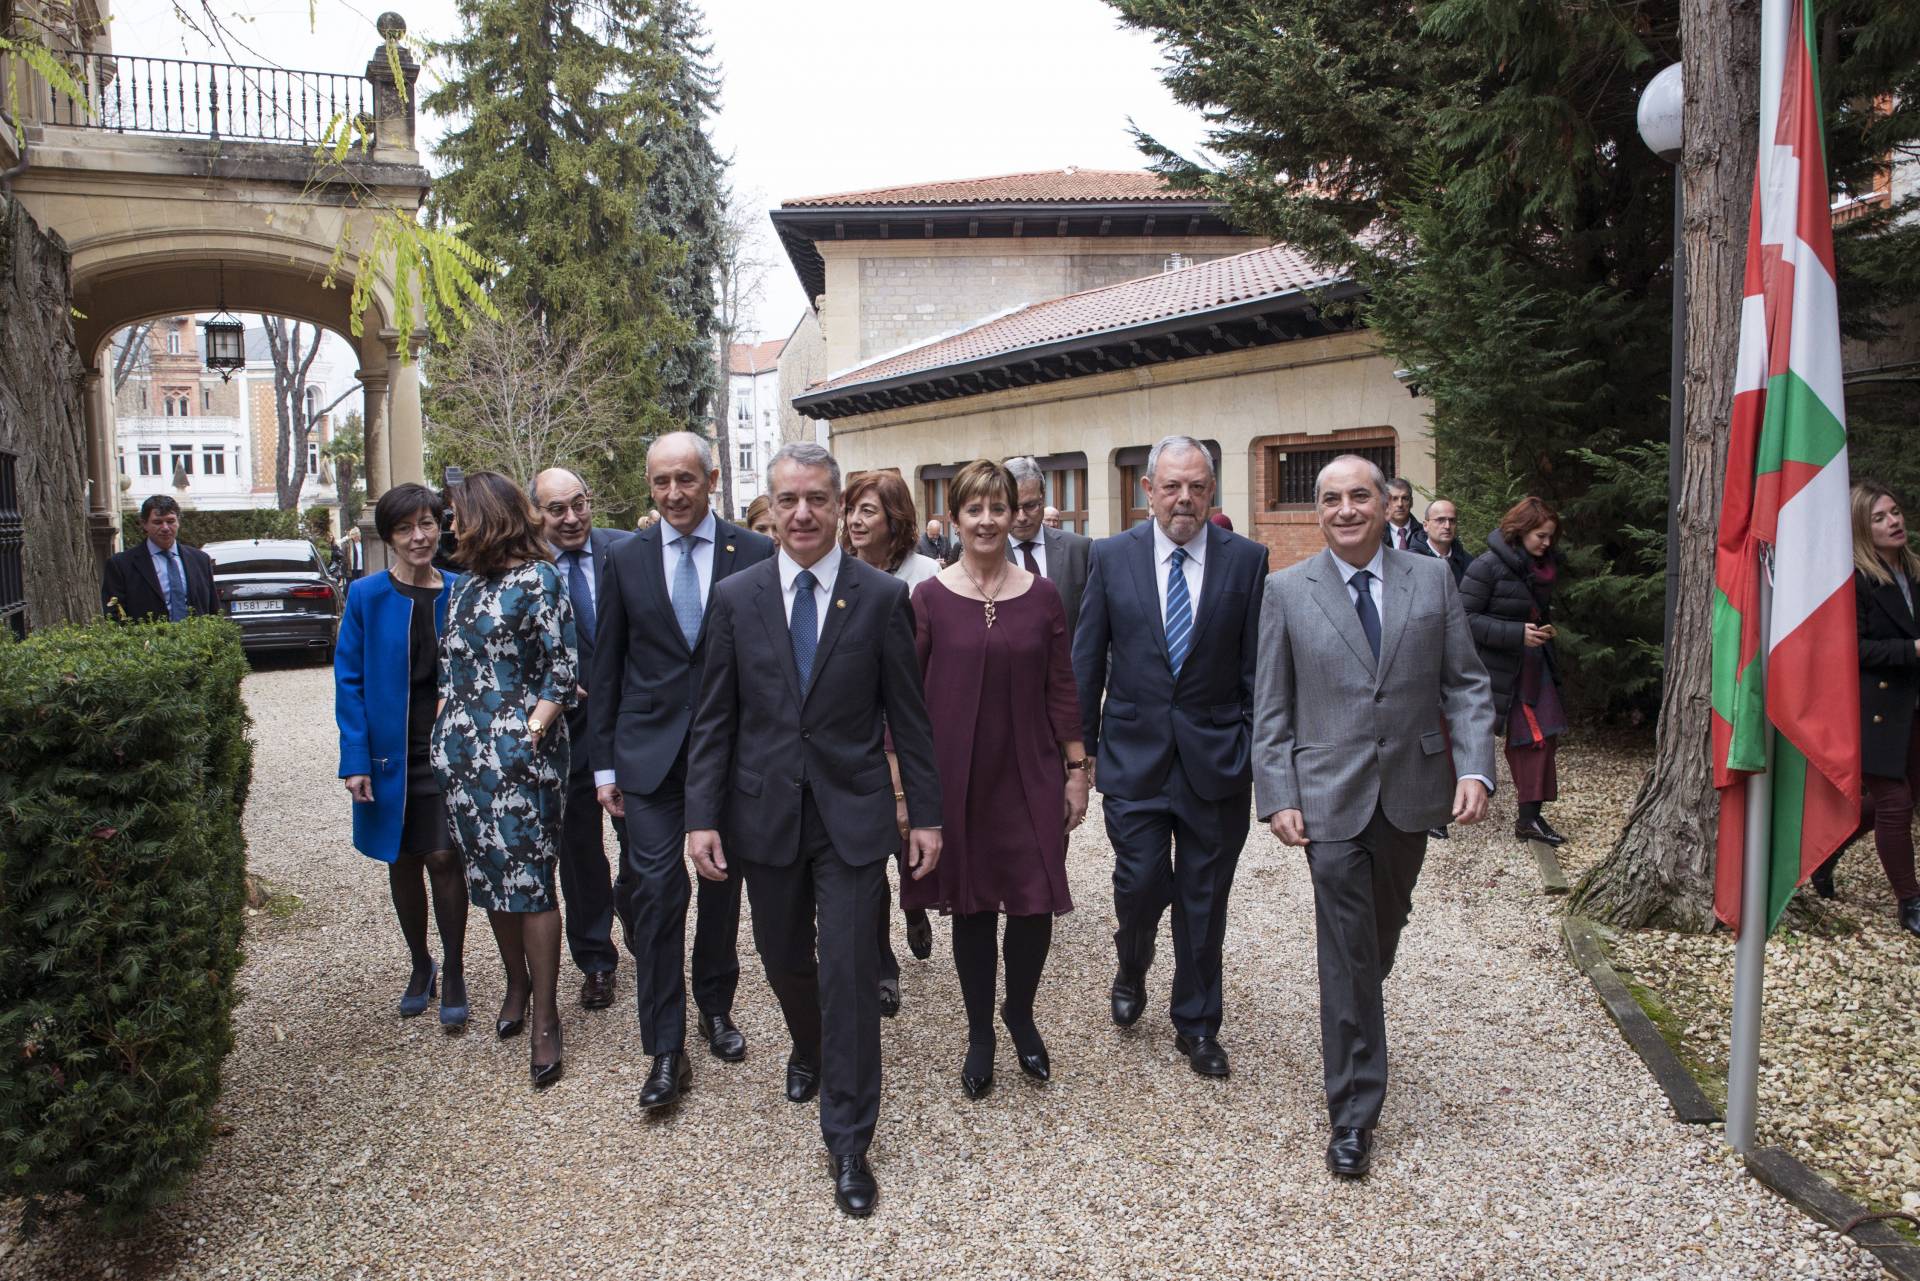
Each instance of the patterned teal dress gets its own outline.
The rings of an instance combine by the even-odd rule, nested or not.
[[[572,606],[553,564],[535,560],[496,576],[463,575],[453,591],[440,666],[440,693],[444,702],[432,731],[432,760],[444,789],[455,845],[462,851],[471,903],[484,910],[534,914],[555,909],[554,871],[558,856],[570,754],[565,717],[556,717],[537,748],[526,731],[527,720],[543,698],[567,708],[578,700],[577,636]]]

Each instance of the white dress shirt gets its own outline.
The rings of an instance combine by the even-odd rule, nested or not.
[[[1203,522],[1199,531],[1184,545],[1188,555],[1181,568],[1187,585],[1192,622],[1197,629],[1207,543],[1206,526]],[[1156,588],[1158,592],[1163,629],[1167,626],[1167,576],[1174,550],[1182,545],[1174,542],[1155,519],[1152,523]]]
[[[795,581],[803,568],[810,568],[816,580],[813,592],[816,608],[816,639],[824,630],[833,587],[836,581],[843,553],[836,543],[819,561],[810,567],[803,567],[793,560],[783,548],[777,553],[777,565],[784,609],[790,628],[796,595]]]
[[[1047,545],[1044,528],[1034,536],[1032,543],[1032,555],[1041,577],[1048,577]],[[1025,562],[1020,541],[1010,539],[1009,544],[1010,559],[1024,568]]]
[[[689,536],[697,540],[691,552],[699,587],[701,609],[705,609],[710,593],[713,571],[717,520],[710,509]],[[680,559],[685,553],[678,543],[684,535],[663,520],[661,524],[663,573],[668,597],[671,602],[674,580]]]

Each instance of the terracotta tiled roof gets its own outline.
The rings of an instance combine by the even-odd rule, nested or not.
[[[1111,331],[1117,331],[1331,284],[1341,279],[1341,274],[1317,267],[1291,247],[1277,245],[1152,276],[1032,304],[961,331],[873,361],[808,389],[808,395],[932,371]]]
[[[782,208],[830,207],[835,206],[866,207],[900,205],[946,205],[1020,203],[1107,203],[1133,201],[1192,201],[1206,199],[1202,193],[1168,188],[1159,176],[1146,171],[1067,168],[1063,169],[911,184],[789,199],[783,202]]]
[[[787,340],[783,338],[756,343],[736,343],[731,345],[729,352],[729,373],[737,375],[752,375],[771,371],[776,368],[777,362]]]

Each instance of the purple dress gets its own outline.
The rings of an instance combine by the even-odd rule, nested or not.
[[[1082,739],[1082,731],[1064,607],[1054,584],[1038,577],[1026,593],[997,603],[994,627],[986,627],[983,602],[964,598],[932,578],[913,591],[917,643],[943,794],[943,845],[939,862],[931,876],[902,882],[901,906],[964,914],[993,911],[1014,915],[1061,914],[1073,909],[1066,876],[1065,777],[1059,744]]]

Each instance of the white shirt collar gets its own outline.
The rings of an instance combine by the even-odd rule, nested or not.
[[[1203,567],[1208,537],[1207,524],[1203,522],[1199,531],[1184,545],[1175,543],[1165,532],[1157,520],[1151,520],[1152,534],[1155,547],[1155,564],[1167,563],[1176,547],[1184,546],[1190,560]]]
[[[1369,563],[1363,567],[1355,567],[1329,549],[1328,553],[1338,568],[1343,580],[1343,585],[1350,585],[1352,577],[1363,568],[1372,573],[1374,582],[1384,582],[1384,543],[1375,552]]]
[[[692,533],[692,537],[698,540],[703,540],[710,545],[716,541],[717,520],[710,507],[708,511]],[[670,525],[666,525],[664,531],[664,544],[673,547],[684,535]]]
[[[810,567],[818,586],[831,589],[837,578],[843,553],[836,542],[820,560]],[[782,547],[777,556],[777,566],[783,593],[791,593],[794,589],[794,581],[803,568]]]

